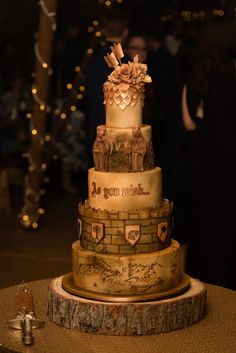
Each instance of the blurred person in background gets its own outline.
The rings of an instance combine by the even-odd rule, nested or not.
[[[22,153],[27,150],[30,139],[30,134],[29,123],[26,118],[26,113],[31,110],[31,100],[29,87],[23,74],[13,74],[13,76],[10,80],[10,88],[3,93],[0,100],[0,154],[1,158],[6,159],[15,155],[21,156]]]
[[[189,196],[188,209],[188,220],[186,224],[188,235],[187,270],[190,275],[203,281],[230,288],[236,289],[236,264],[235,260],[236,242],[236,225],[235,221],[236,201],[236,190],[235,185],[236,175],[234,165],[234,153],[236,149],[236,18],[226,18],[215,20],[204,25],[201,34],[198,55],[192,72],[183,89],[182,99],[183,122],[186,129],[185,142],[184,146]]]

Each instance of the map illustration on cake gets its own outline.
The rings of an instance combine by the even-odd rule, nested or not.
[[[155,165],[152,143],[152,126],[142,124],[142,109],[144,102],[145,84],[151,83],[151,78],[147,73],[147,65],[140,63],[137,55],[129,63],[121,63],[124,55],[120,44],[115,44],[111,49],[111,53],[106,55],[105,60],[108,66],[113,69],[104,85],[104,102],[106,110],[106,124],[97,126],[97,135],[93,147],[94,168],[88,170],[88,200],[79,204],[79,240],[73,244],[73,268],[71,276],[65,276],[62,283],[64,288],[69,292],[89,298],[110,301],[134,301],[151,299],[170,295],[185,290],[189,284],[188,276],[180,272],[180,244],[171,238],[173,205],[170,201],[162,198],[162,182],[161,169]]]

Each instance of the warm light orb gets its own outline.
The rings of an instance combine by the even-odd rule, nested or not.
[[[105,4],[108,8],[111,4],[111,1],[107,0],[106,2],[105,0]]]
[[[27,113],[26,116],[28,119],[31,119],[32,115],[31,113]]]
[[[48,69],[48,65],[45,61],[42,65],[42,67],[46,69],[47,67]]]
[[[47,141],[47,142],[51,140],[51,136],[49,135],[45,135],[45,141]]]
[[[48,167],[47,166],[46,163],[42,163],[41,165],[41,169],[44,170]]]
[[[72,87],[73,87],[71,83],[68,83],[66,86],[68,90],[72,89]]]
[[[75,69],[76,72],[80,72],[81,69],[80,66],[76,66]]]
[[[43,208],[39,208],[38,211],[39,214],[41,215],[45,214],[45,210]]]
[[[101,36],[101,32],[99,31],[98,30],[95,34],[96,37],[100,37]]]
[[[35,88],[32,89],[32,94],[37,94],[37,89]]]
[[[85,86],[81,85],[79,88],[80,91],[83,92],[85,91]]]
[[[66,119],[66,114],[65,113],[61,113],[60,116],[61,119]]]
[[[27,215],[23,215],[22,219],[23,219],[24,222],[27,222],[29,220],[29,216]]]
[[[73,104],[70,108],[70,109],[72,112],[76,111],[77,107],[74,105]]]
[[[91,55],[93,53],[93,49],[92,48],[88,48],[90,49],[87,49],[87,53]]]
[[[83,99],[83,94],[79,93],[80,94],[77,94],[76,98],[77,96],[77,99],[81,100],[79,99]]]
[[[31,135],[37,135],[37,130],[35,129],[33,129],[31,133],[33,134]]]
[[[50,182],[50,178],[49,177],[45,177],[44,180],[45,183],[49,183]]]
[[[91,23],[95,26],[98,26],[99,22],[96,20],[95,20]]]
[[[89,26],[87,30],[88,30],[89,34],[90,33],[94,32],[94,28],[91,26]]]
[[[38,228],[38,223],[37,222],[33,222],[32,225],[33,228],[36,229]]]
[[[43,105],[40,105],[40,110],[43,111],[47,108]]]

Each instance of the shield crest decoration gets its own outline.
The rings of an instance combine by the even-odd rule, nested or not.
[[[96,244],[99,244],[104,237],[104,225],[101,223],[92,223],[91,226],[91,234]]]
[[[159,223],[157,229],[157,235],[162,242],[164,242],[165,241],[168,234],[168,222],[161,222],[163,223]]]
[[[125,228],[125,238],[130,246],[134,246],[138,241],[140,237],[140,225],[126,225]]]

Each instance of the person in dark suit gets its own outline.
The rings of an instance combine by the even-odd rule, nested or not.
[[[182,99],[183,121],[186,129],[185,148],[186,167],[188,178],[189,202],[189,216],[186,224],[188,235],[187,271],[192,276],[207,282],[226,287],[236,289],[236,265],[235,261],[236,239],[235,213],[236,209],[236,190],[235,185],[236,175],[234,166],[233,157],[236,147],[235,133],[236,129],[236,18],[225,18],[215,20],[205,25],[201,33],[199,53],[196,59],[196,63],[192,73],[184,87]]]

